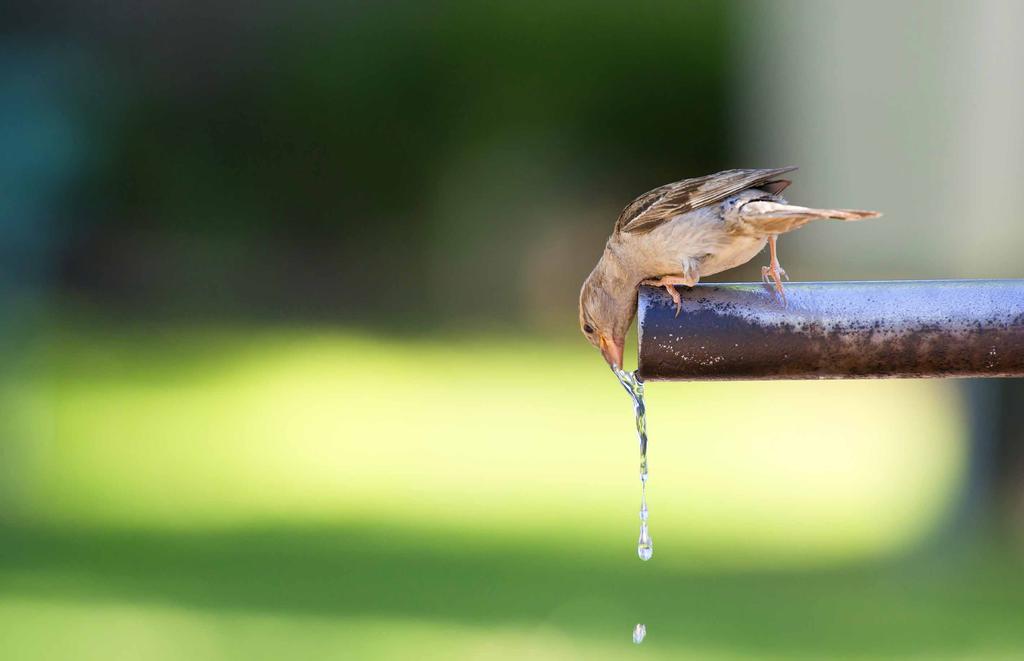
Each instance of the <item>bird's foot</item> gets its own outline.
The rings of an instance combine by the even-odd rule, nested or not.
[[[766,284],[773,285],[776,277],[773,275],[772,268],[768,266],[763,266],[761,270],[762,281]],[[790,279],[786,271],[779,266],[777,269],[777,273],[783,277],[787,281]]]
[[[676,289],[676,285],[683,285],[689,287],[694,287],[697,283],[696,279],[683,276],[676,276],[668,275],[653,279],[648,279],[641,282],[641,284],[664,288],[675,304],[676,310],[675,316],[678,317],[681,311],[681,297],[679,293]]]
[[[786,305],[786,300],[785,291],[782,282],[782,277],[789,281],[789,277],[785,270],[775,261],[769,266],[762,267],[761,271],[762,281],[766,284],[773,287],[774,293],[778,295],[784,305]]]
[[[784,289],[782,283],[782,277],[789,279],[784,269],[782,269],[777,256],[777,235],[769,236],[767,241],[770,252],[770,265],[762,268],[762,280],[769,285],[774,284],[774,292],[780,297],[783,307],[787,305]]]

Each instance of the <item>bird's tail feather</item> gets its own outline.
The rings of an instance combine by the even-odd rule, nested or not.
[[[782,234],[796,229],[812,221],[828,219],[846,221],[856,221],[881,216],[879,212],[859,210],[839,209],[816,209],[768,201],[756,201],[748,203],[741,208],[739,219],[740,231],[768,234]]]

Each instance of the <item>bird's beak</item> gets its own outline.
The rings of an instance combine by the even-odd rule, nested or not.
[[[599,338],[599,348],[604,358],[613,369],[622,369],[623,365],[624,342],[617,342],[606,335],[601,334]]]

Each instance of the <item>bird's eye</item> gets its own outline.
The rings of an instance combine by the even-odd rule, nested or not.
[[[592,334],[594,331],[593,327],[586,323],[583,327],[583,331],[587,334]]]

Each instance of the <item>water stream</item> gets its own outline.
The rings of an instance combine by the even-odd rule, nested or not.
[[[641,500],[639,514],[640,522],[640,532],[637,545],[637,552],[640,559],[647,562],[653,554],[653,546],[648,525],[648,509],[646,501],[646,487],[648,479],[647,447],[648,443],[646,431],[646,413],[644,397],[644,384],[636,374],[617,369],[614,371],[619,381],[633,401],[637,434],[639,443],[640,461]]]
[[[639,444],[640,458],[640,466],[641,498],[639,514],[640,522],[640,532],[637,545],[637,552],[640,559],[644,561],[650,560],[653,554],[653,546],[648,526],[648,509],[646,501],[646,487],[648,479],[646,416],[643,381],[636,374],[613,368],[614,372],[620,383],[630,396],[633,402],[637,436]],[[635,644],[642,643],[646,635],[646,626],[641,623],[636,625],[633,631],[632,639]]]

